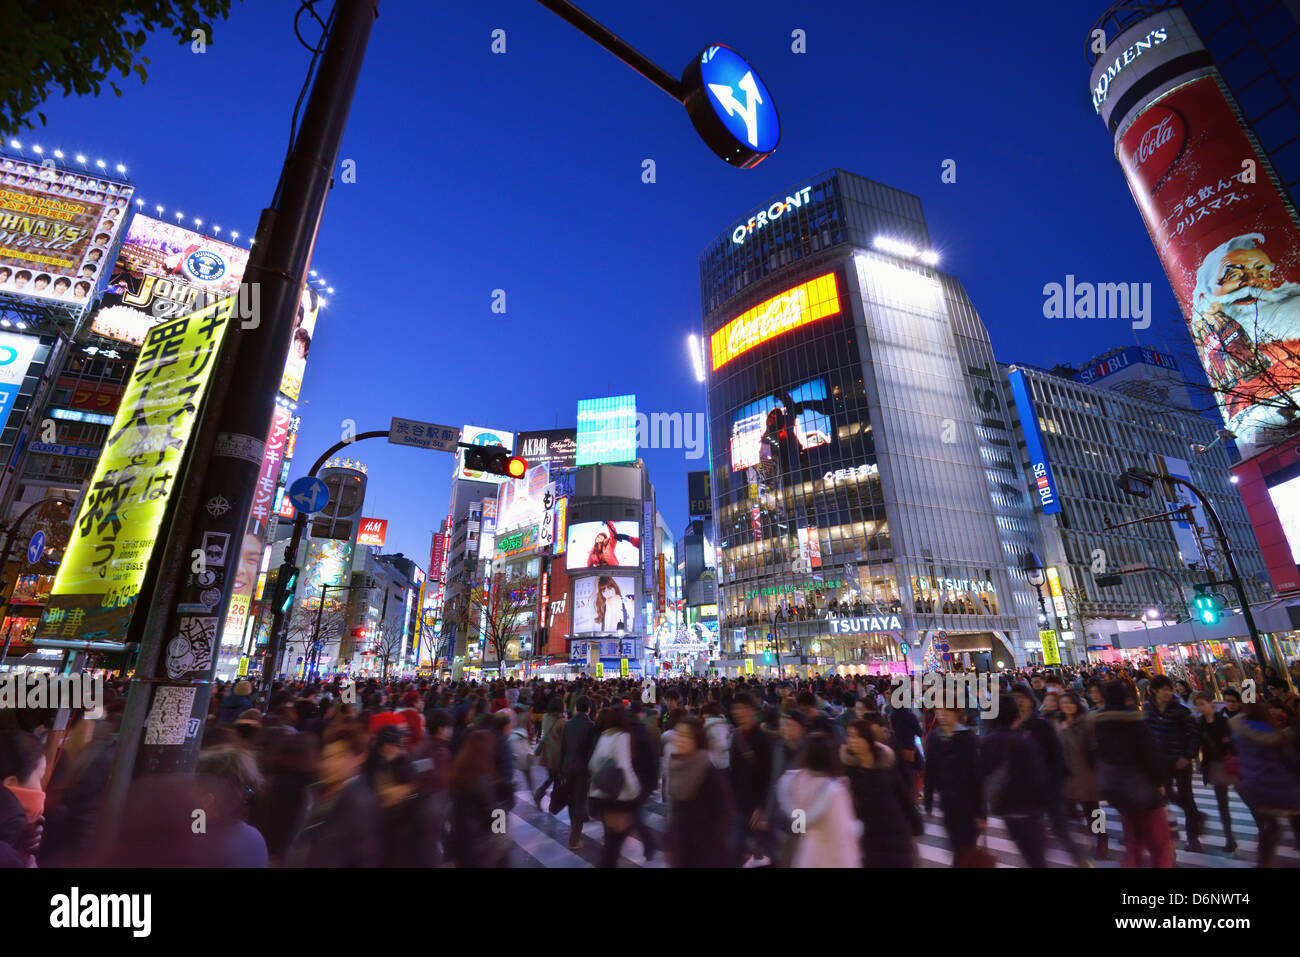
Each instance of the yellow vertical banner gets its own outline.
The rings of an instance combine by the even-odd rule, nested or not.
[[[627,658],[622,658],[620,661],[620,672],[621,676],[626,677],[629,675],[629,662]]]
[[[604,666],[602,662],[597,662],[594,667],[595,669],[595,678],[604,678]]]
[[[1038,634],[1041,641],[1044,663],[1048,665],[1061,665],[1056,632],[1052,630],[1040,630]]]
[[[754,664],[752,659],[747,657],[744,661],[744,674],[749,675],[754,675]]]
[[[233,296],[191,314],[153,326],[146,335],[79,512],[36,637],[124,640],[156,543],[164,537],[163,522],[204,397],[238,297]],[[227,533],[205,537],[203,554],[194,558],[206,568],[222,568],[229,550],[241,548]],[[220,500],[202,504],[210,510],[223,506]],[[215,594],[220,596],[215,573],[211,575]],[[195,575],[210,574],[196,566]]]

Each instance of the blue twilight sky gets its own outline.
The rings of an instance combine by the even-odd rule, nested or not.
[[[674,75],[706,44],[725,42],[753,62],[775,99],[784,126],[779,150],[754,170],[734,170],[705,149],[681,106],[535,2],[382,0],[341,154],[356,163],[356,183],[334,185],[312,263],[336,290],[322,314],[306,373],[295,478],[354,419],[358,431],[387,427],[390,416],[518,430],[573,425],[577,399],[632,392],[643,411],[703,411],[703,393],[689,366],[685,337],[701,325],[697,255],[708,242],[764,199],[834,165],[919,195],[944,269],[962,280],[989,329],[998,358],[1045,365],[1082,359],[1135,340],[1126,320],[1044,320],[1042,286],[1066,279],[1154,283],[1155,303],[1146,345],[1186,341],[1177,307],[1116,161],[1109,135],[1089,102],[1084,40],[1107,0],[987,5],[958,0],[913,4],[692,0],[637,3],[585,0],[583,7]],[[119,80],[124,96],[53,100],[44,107],[49,126],[21,139],[123,162],[146,202],[250,236],[274,186],[288,140],[290,115],[310,56],[291,33],[296,0],[245,0],[200,56],[157,35],[148,46],[150,81]],[[389,519],[388,546],[428,565],[429,535],[447,511],[451,458],[371,441],[353,451],[371,470],[366,515]],[[643,451],[668,525],[679,534],[685,522],[687,469],[704,467],[681,450]],[[506,30],[507,53],[491,53],[491,33]],[[494,289],[506,290],[506,315],[490,311]],[[956,184],[939,179],[945,158],[957,163]],[[806,31],[807,53],[791,52],[794,29]],[[656,161],[657,183],[641,182],[645,158]]]

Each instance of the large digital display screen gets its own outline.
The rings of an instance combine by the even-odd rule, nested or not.
[[[636,599],[634,578],[619,576],[589,576],[574,580],[574,600],[572,620],[573,634],[616,634],[621,623],[626,633],[631,634],[634,630]]]
[[[308,546],[301,591],[304,601],[299,604],[305,607],[309,601],[314,605],[325,593],[325,585],[333,590],[335,586],[345,584],[350,577],[352,557],[352,546],[349,541],[341,539],[312,539]],[[340,590],[336,592],[339,600],[346,599],[347,593]]]
[[[543,510],[542,494],[549,481],[549,466],[544,463],[529,468],[522,479],[503,481],[498,492],[496,515],[498,532],[504,532],[526,525],[536,525],[540,522]]]
[[[1117,155],[1175,294],[1228,428],[1235,432],[1243,459],[1277,443],[1290,425],[1284,416],[1300,397],[1300,369],[1295,358],[1300,352],[1300,233],[1271,177],[1267,159],[1254,148],[1213,75],[1181,85],[1145,107],[1116,144]]]
[[[640,565],[640,530],[637,521],[615,521],[611,522],[586,522],[569,526],[566,548],[567,556],[567,568],[571,570],[592,567],[636,567]]]
[[[745,406],[738,411],[733,419],[731,441],[731,467],[734,472],[771,461],[783,474],[810,449],[831,443],[832,435],[825,380],[815,379],[797,386],[789,391],[770,396]]]
[[[576,463],[578,467],[635,461],[637,456],[637,427],[635,394],[578,401]]]
[[[115,243],[130,212],[129,205],[134,188],[128,184],[6,156],[0,158],[0,293],[85,307],[94,299],[94,291],[112,262]]]
[[[713,334],[710,339],[712,371],[716,372],[734,358],[785,333],[818,320],[839,314],[842,308],[834,273],[828,273],[784,291],[746,311]]]

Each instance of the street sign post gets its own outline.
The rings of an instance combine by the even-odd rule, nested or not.
[[[329,501],[328,488],[321,479],[313,475],[309,475],[298,479],[290,486],[289,493],[290,501],[299,512],[310,514],[322,510]]]
[[[38,529],[33,535],[29,543],[27,550],[27,558],[28,564],[34,565],[40,562],[45,550],[46,539],[44,531]]]
[[[460,439],[460,429],[455,427],[393,417],[391,421],[388,439],[389,443],[416,447],[431,450],[454,452]]]

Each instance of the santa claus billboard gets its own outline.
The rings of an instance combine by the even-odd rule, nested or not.
[[[1287,204],[1271,180],[1268,161],[1252,144],[1213,74],[1180,85],[1147,105],[1118,140],[1117,155],[1180,305],[1212,389],[1228,427],[1237,434],[1242,455],[1246,458],[1284,439],[1294,412],[1300,410],[1300,232]]]

